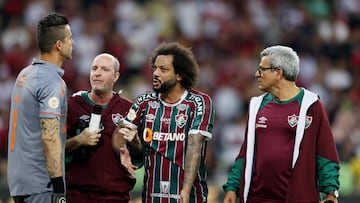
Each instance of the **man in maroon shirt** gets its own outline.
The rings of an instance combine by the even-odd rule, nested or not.
[[[303,88],[296,86],[295,81],[299,72],[299,57],[291,48],[283,46],[273,46],[265,49],[261,52],[261,60],[255,75],[260,89],[266,93],[251,99],[250,103],[248,121],[244,141],[227,182],[223,187],[226,193],[223,203],[235,203],[238,196],[241,203],[318,203],[323,193],[325,197],[321,202],[337,202],[339,183],[339,161],[326,111],[317,95]]]
[[[68,139],[66,143],[66,157],[67,203],[116,203],[129,202],[130,198],[130,191],[133,187],[136,181],[134,177],[121,165],[119,157],[113,149],[111,142],[113,133],[119,122],[127,112],[132,103],[113,91],[114,83],[119,79],[119,62],[115,57],[109,54],[99,54],[93,61],[90,73],[90,81],[92,89],[89,91],[81,91],[68,98],[68,110],[67,131]],[[88,129],[91,114],[95,105],[101,106],[101,116],[100,129],[96,130],[90,130]]]

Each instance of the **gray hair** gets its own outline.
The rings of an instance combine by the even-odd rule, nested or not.
[[[270,60],[271,67],[277,68],[279,67],[283,69],[283,74],[285,79],[291,81],[295,81],[299,73],[299,57],[295,51],[291,48],[286,46],[277,45],[275,46],[271,46],[264,49],[260,54],[261,57],[268,56],[269,56]]]
[[[115,72],[119,72],[120,68],[120,63],[118,59],[114,56],[110,54],[106,53],[102,53],[98,55],[94,58],[94,61],[99,57],[105,56],[111,58],[113,60],[114,68]]]

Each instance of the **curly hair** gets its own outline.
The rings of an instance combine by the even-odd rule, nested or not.
[[[173,64],[175,73],[180,75],[183,79],[182,78],[181,84],[185,89],[189,90],[195,87],[198,81],[199,67],[192,52],[190,48],[185,47],[176,42],[172,42],[168,43],[162,43],[154,50],[153,54],[150,58],[150,66],[153,67],[157,56],[162,55],[173,55]]]

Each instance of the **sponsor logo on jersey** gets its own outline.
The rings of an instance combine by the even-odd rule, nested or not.
[[[151,193],[151,195],[152,197],[167,198],[180,199],[180,195],[176,194],[170,194],[170,182],[168,181],[160,181],[160,193]]]
[[[260,123],[265,124],[267,120],[267,118],[263,116],[258,119],[258,123]]]
[[[90,116],[88,115],[81,115],[79,118],[79,120],[86,122],[84,123],[89,123],[90,121]]]
[[[124,118],[123,117],[120,113],[115,113],[117,114],[112,114],[112,120],[115,125],[118,126],[120,120]]]
[[[149,128],[145,128],[143,132],[143,138],[145,142],[150,142],[152,140],[153,134],[152,130]]]
[[[186,136],[185,137],[185,133],[176,133],[158,132],[154,132],[149,128],[145,128],[143,132],[143,137],[144,141],[149,142],[153,140],[156,141],[184,141]]]
[[[160,107],[160,103],[156,101],[152,101],[150,102],[149,103],[149,104],[151,108],[155,108],[156,109]]]
[[[145,94],[140,96],[136,99],[136,100],[133,105],[133,108],[138,109],[141,103],[146,100],[153,98],[155,96],[152,94]]]
[[[176,108],[180,111],[185,111],[188,107],[188,105],[186,104],[179,104],[179,106],[178,104]]]
[[[160,119],[162,123],[169,124],[171,122],[171,118],[165,118],[163,117]]]
[[[291,126],[289,127],[293,127],[297,126],[299,118],[300,117],[296,115],[294,114],[290,116],[288,116],[288,124]],[[305,125],[305,129],[306,129],[311,125],[313,118],[312,116],[306,116]]]
[[[202,100],[200,97],[195,97],[195,98],[194,100],[197,105],[196,106],[196,116],[200,116],[203,115],[204,108]]]
[[[151,197],[166,198],[171,198],[180,200],[180,195],[176,194],[171,194],[155,193],[151,193],[150,195]]]
[[[145,114],[146,121],[149,122],[154,122],[155,118],[155,115],[151,114],[147,114],[146,116]]]
[[[187,119],[187,115],[181,114],[180,115],[176,115],[176,118],[175,116],[176,123],[178,127],[183,128],[185,126]]]
[[[263,116],[259,118],[258,119],[258,123],[256,123],[256,128],[267,128],[267,123],[266,125],[267,118]]]
[[[160,192],[163,193],[170,193],[170,182],[168,181],[160,181]]]
[[[204,103],[201,97],[193,95],[189,95],[191,96],[189,98],[193,100],[194,100],[194,101],[196,104],[196,116],[198,116],[203,115],[204,109]]]
[[[48,100],[48,106],[53,109],[54,109],[58,108],[60,103],[58,98],[54,96],[52,97]]]

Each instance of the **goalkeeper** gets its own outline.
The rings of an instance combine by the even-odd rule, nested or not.
[[[40,52],[40,58],[33,60],[32,64],[22,70],[17,77],[11,98],[11,114],[9,130],[8,157],[8,181],[10,193],[15,203],[66,203],[65,194],[64,177],[65,173],[64,162],[64,153],[66,137],[66,112],[67,108],[66,103],[66,84],[62,78],[64,71],[61,67],[65,60],[71,59],[72,55],[73,40],[67,17],[54,13],[42,18],[37,26],[37,41]]]

